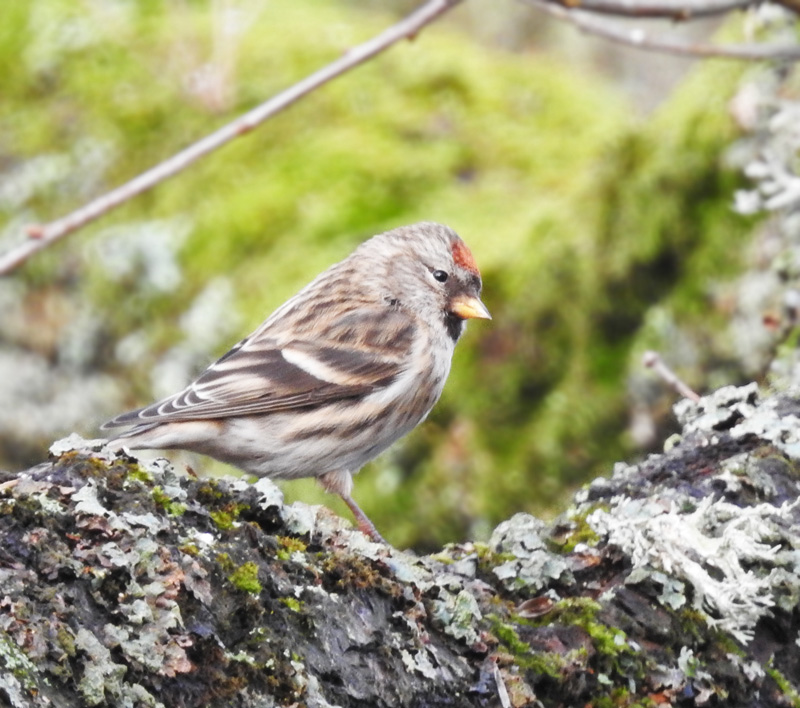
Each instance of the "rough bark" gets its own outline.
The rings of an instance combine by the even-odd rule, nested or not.
[[[163,461],[147,465],[74,437],[53,446],[51,460],[18,475],[7,475],[0,486],[0,702],[13,706],[263,706],[354,707],[459,706],[800,705],[800,510],[798,506],[800,443],[800,396],[759,397],[755,386],[724,389],[698,403],[677,406],[684,433],[662,453],[634,466],[619,464],[610,479],[599,479],[576,494],[574,506],[550,525],[522,513],[498,526],[489,543],[462,543],[425,558],[372,543],[324,508],[285,504],[272,483],[182,477]]]

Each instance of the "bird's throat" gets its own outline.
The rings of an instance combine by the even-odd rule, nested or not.
[[[444,318],[445,328],[449,337],[455,342],[457,342],[464,330],[465,321],[461,318],[452,313],[446,312]]]

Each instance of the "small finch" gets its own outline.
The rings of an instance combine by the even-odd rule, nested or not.
[[[491,319],[480,297],[481,277],[471,252],[454,230],[437,223],[425,222],[381,233],[361,244],[349,257],[329,268],[274,312],[264,323],[208,368],[185,389],[155,404],[117,416],[102,427],[134,426],[111,442],[133,449],[182,449],[198,452],[236,466],[255,476],[290,479],[314,476],[328,492],[339,494],[351,510],[361,530],[374,539],[384,542],[374,526],[352,498],[352,474],[422,422],[438,400],[450,370],[452,354],[469,318]]]

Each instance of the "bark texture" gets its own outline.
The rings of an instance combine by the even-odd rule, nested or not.
[[[635,465],[618,464],[610,478],[597,480],[577,494],[573,506],[551,525],[522,513],[498,526],[488,543],[464,543],[424,558],[371,543],[325,508],[283,504],[281,492],[268,481],[218,480],[179,475],[165,462],[145,464],[75,437],[55,444],[49,461],[0,482],[0,703],[17,707],[52,706],[305,706],[312,708],[475,706],[800,706],[800,506],[800,395],[760,396],[755,386],[723,389],[695,404],[683,401],[676,408],[684,428],[663,453]]]

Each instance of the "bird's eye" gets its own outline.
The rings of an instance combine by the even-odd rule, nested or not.
[[[435,270],[431,273],[435,280],[442,283],[446,282],[449,276],[448,273],[442,270]]]

